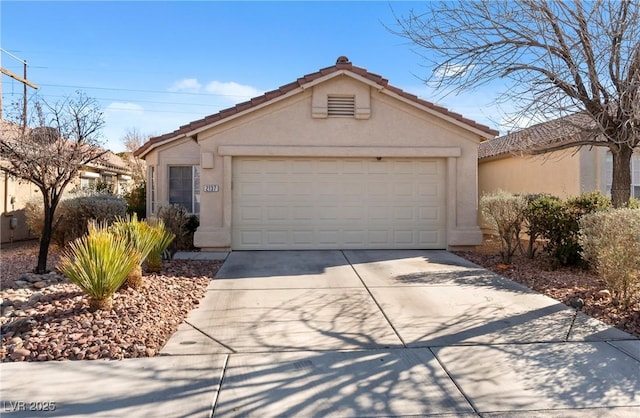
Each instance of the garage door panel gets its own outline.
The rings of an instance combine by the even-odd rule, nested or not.
[[[422,221],[435,221],[439,219],[441,217],[440,212],[437,208],[419,208],[419,220]]]
[[[232,245],[233,249],[308,249],[363,248],[442,248],[446,247],[445,192],[445,161],[436,159],[398,159],[386,158],[381,161],[371,158],[233,158]]]
[[[239,217],[238,222],[245,223],[255,221],[262,222],[262,214],[263,208],[259,206],[245,206],[239,209]]]
[[[289,243],[289,235],[288,230],[270,230],[266,232],[266,240],[268,245],[273,245],[280,246],[285,245]]]
[[[418,219],[415,215],[417,208],[403,206],[401,207],[396,207],[393,209],[394,215],[393,219],[399,221],[415,222]]]
[[[312,221],[314,218],[314,205],[309,205],[301,206],[297,205],[292,207],[292,219],[295,221]],[[298,222],[293,222],[296,223]]]
[[[266,218],[266,222],[273,221],[285,221],[291,218],[290,207],[286,206],[274,206],[266,208],[267,215]]]
[[[296,230],[292,232],[292,237],[294,245],[303,246],[313,245],[313,240],[314,234],[312,230]]]

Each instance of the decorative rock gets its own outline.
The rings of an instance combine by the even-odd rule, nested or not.
[[[31,353],[32,352],[24,348],[16,348],[18,349],[14,349],[10,356],[13,360],[23,359],[28,357]]]
[[[25,317],[16,320],[7,324],[3,327],[3,331],[6,330],[10,330],[14,332],[18,332],[21,333],[26,332],[32,329],[37,323],[33,318]]]
[[[7,317],[15,311],[15,307],[13,306],[8,306],[4,308],[3,308],[2,312],[2,316],[3,316]]]
[[[599,291],[596,296],[599,299],[611,298],[611,293],[609,290],[605,289]]]
[[[21,346],[23,342],[23,340],[19,337],[14,337],[9,340],[9,344],[12,345],[17,346]]]
[[[28,306],[29,305],[33,305],[40,301],[40,300],[43,296],[43,293],[39,292],[34,292],[27,301]]]
[[[42,289],[48,286],[47,285],[44,281],[38,281],[34,283],[33,282],[33,287],[37,289]]]

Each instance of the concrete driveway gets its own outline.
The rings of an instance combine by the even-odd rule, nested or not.
[[[433,415],[456,416],[640,416],[640,341],[445,251],[280,251],[276,252],[232,252],[201,302],[161,351],[162,357],[118,362],[72,362],[69,368],[62,363],[2,365],[3,381],[7,374],[31,373],[39,380],[10,377],[10,388],[3,384],[2,400],[58,399],[61,415],[197,416],[314,417],[426,416]],[[111,384],[89,397],[94,403],[86,402],[81,394],[91,376],[106,378]],[[45,388],[61,379],[69,381],[67,388],[54,393]]]

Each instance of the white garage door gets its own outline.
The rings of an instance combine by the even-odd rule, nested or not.
[[[441,159],[362,158],[247,158],[233,158],[232,245],[234,249],[420,249],[446,248],[445,160]]]

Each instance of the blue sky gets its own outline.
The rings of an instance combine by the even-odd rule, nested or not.
[[[455,96],[440,97],[420,80],[428,75],[426,64],[407,41],[389,32],[384,25],[394,27],[394,15],[406,15],[410,9],[421,10],[422,2],[369,1],[349,2],[152,2],[98,2],[86,1],[42,2],[1,0],[0,5],[1,32],[0,47],[29,62],[28,79],[41,86],[37,93],[30,89],[29,94],[54,102],[79,90],[98,100],[104,111],[106,124],[103,134],[106,147],[116,152],[123,150],[122,139],[127,130],[134,128],[145,134],[158,135],[172,131],[181,125],[214,113],[335,63],[337,56],[346,55],[356,65],[387,78],[391,84],[497,129],[501,129],[499,111],[490,105],[495,93],[488,88]],[[2,75],[2,95],[5,112],[10,101],[22,96],[22,84]],[[22,64],[2,52],[1,66],[17,73],[22,74]]]

